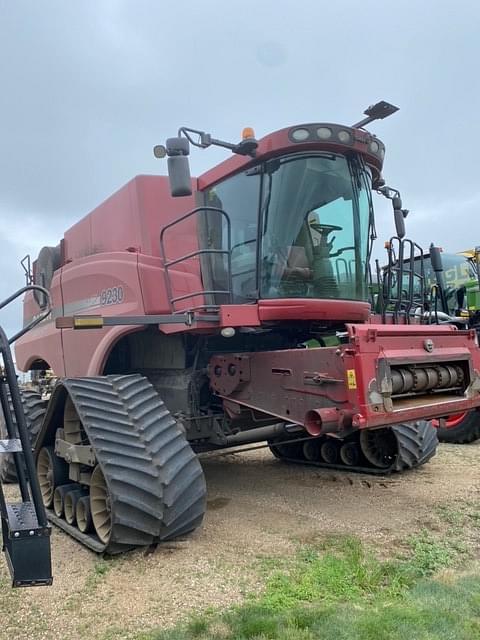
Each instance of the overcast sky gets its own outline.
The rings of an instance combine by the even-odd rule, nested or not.
[[[0,299],[24,283],[18,262],[28,251],[35,257],[42,246],[57,244],[64,230],[137,173],[163,173],[163,163],[153,158],[151,146],[174,134],[180,124],[205,129],[224,139],[237,140],[244,125],[253,126],[258,137],[284,126],[309,121],[356,122],[368,105],[384,98],[400,107],[398,114],[369,127],[387,144],[384,174],[389,184],[399,188],[410,213],[407,234],[426,245],[432,240],[454,252],[480,243],[480,181],[478,177],[480,24],[480,3],[475,1],[409,0],[362,1],[354,0],[213,0],[168,2],[160,0],[0,0],[0,267]],[[192,172],[197,175],[227,156],[220,150],[209,150],[192,154]],[[394,231],[391,210],[375,196],[380,243]],[[21,323],[20,307],[1,314],[0,320],[10,333]]]

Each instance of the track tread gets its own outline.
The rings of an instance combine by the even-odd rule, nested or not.
[[[336,463],[332,464],[317,460],[307,460],[302,456],[298,458],[302,443],[283,444],[281,439],[269,442],[270,450],[275,457],[283,461],[299,464],[314,466],[322,468],[377,475],[384,475],[394,472],[399,472],[425,464],[435,455],[438,444],[437,429],[432,426],[430,421],[420,420],[415,422],[396,424],[391,427],[397,441],[398,447],[397,453],[388,467],[377,467],[370,463],[362,456],[364,464],[349,466],[342,463]],[[359,433],[357,432],[342,442],[357,442]]]
[[[147,545],[181,535],[196,528],[202,521],[206,505],[206,487],[202,469],[183,433],[146,377],[135,375],[112,375],[101,377],[63,379],[61,383],[69,393],[95,452],[109,489],[112,503],[112,531],[109,543],[103,546],[103,552],[118,553],[132,547]],[[96,536],[90,536],[92,543],[86,545],[98,552],[99,544]],[[82,535],[82,543],[88,539]]]
[[[33,448],[41,427],[46,410],[47,402],[41,398],[40,394],[33,390],[29,389],[20,389],[21,398],[26,420],[27,428],[30,437],[30,441]],[[12,484],[17,482],[17,475],[13,455],[9,454],[5,454],[0,457],[0,482],[7,484]],[[3,415],[0,408],[0,438],[7,438],[6,428]],[[10,401],[10,406],[13,413],[13,407]]]
[[[392,427],[398,442],[398,453],[395,470],[400,471],[422,465],[429,461],[435,454],[439,442],[436,430],[429,421],[419,420],[419,421],[394,425]]]

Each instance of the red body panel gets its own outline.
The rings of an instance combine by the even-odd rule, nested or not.
[[[480,351],[475,345],[475,333],[471,331],[457,331],[452,327],[398,326],[372,325],[349,325],[350,343],[338,347],[228,354],[214,356],[211,360],[209,372],[211,383],[217,394],[224,398],[227,407],[232,403],[267,412],[283,420],[307,425],[311,411],[318,416],[317,421],[324,431],[340,431],[348,427],[369,428],[415,420],[420,416],[425,419],[448,415],[455,408],[467,410],[480,406]],[[435,393],[402,397],[392,403],[387,402],[382,394],[381,366],[382,360],[393,366],[406,363],[429,366],[447,362],[463,362],[470,370],[470,384],[462,395]],[[425,350],[425,340],[433,339],[433,352]]]
[[[78,314],[129,315],[162,314],[171,312],[162,260],[160,256],[160,232],[165,224],[174,220],[195,206],[194,197],[176,199],[170,198],[168,178],[159,176],[138,176],[64,233],[64,264],[52,281],[52,316],[16,342],[15,349],[18,369],[27,371],[35,360],[44,360],[58,376],[93,375],[101,373],[106,356],[120,336],[136,329],[129,327],[118,327],[78,334],[66,329],[56,330],[54,321],[57,316]],[[179,296],[202,289],[198,259],[192,259],[170,269],[172,295]],[[171,259],[198,249],[195,219],[190,219],[181,225],[176,233],[165,239],[167,258]],[[122,301],[111,304],[101,304],[101,291],[119,287],[124,291]],[[41,311],[32,294],[27,294],[24,304],[24,323]],[[203,303],[203,298],[197,297],[196,302]],[[185,308],[191,304],[191,299],[185,302]],[[196,189],[196,179],[191,185]]]
[[[336,320],[340,322],[367,322],[370,312],[370,307],[369,303],[363,302],[344,300],[289,299],[287,300],[277,299],[275,300],[263,300],[259,301],[259,317],[261,321],[273,321],[294,319],[311,320]]]

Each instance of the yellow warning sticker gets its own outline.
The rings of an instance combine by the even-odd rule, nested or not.
[[[353,390],[357,388],[356,377],[355,371],[354,369],[350,369],[348,370],[347,371],[347,383],[348,389]]]

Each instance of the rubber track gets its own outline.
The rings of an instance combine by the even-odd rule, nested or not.
[[[112,554],[123,552],[133,547],[149,545],[188,533],[201,524],[206,506],[206,487],[202,468],[181,430],[148,380],[140,375],[112,375],[103,377],[77,378],[62,379],[61,383],[71,397],[103,472],[110,493],[111,503],[112,530],[109,543],[104,546],[95,535],[84,535],[57,518],[50,518],[54,522],[94,551]]]
[[[20,389],[20,393],[28,432],[30,437],[30,441],[33,449],[38,434],[40,430],[46,410],[47,401],[41,399],[41,395],[32,390],[26,389]],[[6,484],[17,482],[17,476],[13,455],[6,454],[0,457],[0,481]],[[0,416],[0,438],[7,438],[6,428],[3,416]],[[13,412],[13,406],[10,401],[10,406],[15,423],[16,421]]]
[[[301,459],[281,456],[276,453],[273,454],[283,461],[329,469],[374,475],[385,475],[395,472],[399,472],[426,464],[435,454],[438,444],[437,429],[432,426],[430,422],[423,420],[417,422],[398,424],[391,427],[395,434],[398,445],[398,452],[392,464],[386,468],[379,468],[372,466],[347,466],[342,463],[330,464],[319,461],[309,461],[303,458]]]

